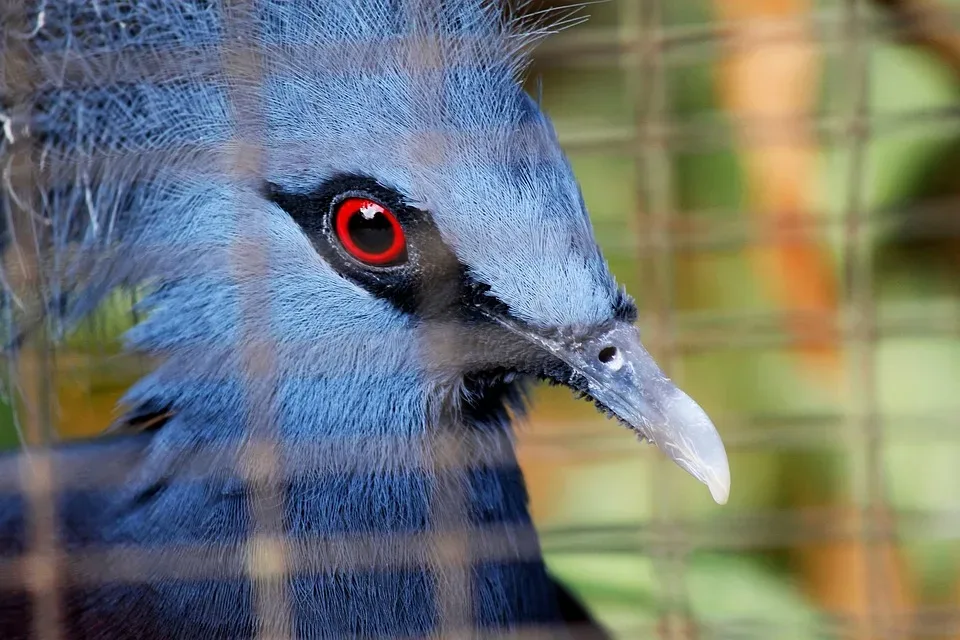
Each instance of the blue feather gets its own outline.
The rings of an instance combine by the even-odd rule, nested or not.
[[[248,425],[257,415],[268,414],[282,460],[303,472],[284,479],[277,494],[278,532],[292,547],[366,536],[426,536],[445,532],[434,512],[439,483],[450,481],[465,491],[462,523],[508,540],[501,558],[478,561],[466,572],[475,627],[500,631],[561,621],[556,593],[538,551],[522,475],[515,457],[508,409],[522,410],[525,379],[482,370],[484,383],[471,387],[472,366],[433,363],[434,335],[424,319],[403,311],[336,271],[293,217],[232,171],[243,121],[257,123],[255,145],[261,180],[289,193],[307,193],[340,174],[369,176],[430,215],[444,244],[489,297],[520,322],[543,328],[596,326],[610,320],[623,299],[598,250],[576,181],[548,119],[518,83],[539,30],[525,33],[493,3],[482,0],[407,3],[394,0],[261,0],[239,18],[250,23],[257,42],[233,42],[224,6],[210,0],[55,0],[36,4],[36,31],[29,40],[36,74],[31,95],[4,96],[5,112],[42,152],[45,174],[32,193],[5,191],[7,201],[39,201],[61,267],[45,275],[60,304],[50,306],[51,322],[70,328],[119,286],[145,289],[144,319],[125,336],[126,348],[158,359],[158,367],[129,390],[123,404],[171,412],[160,429],[60,448],[64,460],[107,459],[115,484],[83,488],[84,463],[63,464],[77,473],[57,496],[58,535],[68,554],[92,554],[114,548],[159,550],[182,547],[222,546],[227,577],[220,579],[147,576],[140,582],[85,583],[82,568],[63,596],[64,622],[79,638],[248,638],[257,629],[256,591],[230,552],[258,532],[252,508],[257,486],[237,471],[231,456],[249,440]],[[293,629],[300,638],[425,636],[437,631],[446,576],[411,546],[399,566],[322,568],[298,573],[287,580]],[[3,493],[0,497],[0,559],[18,556],[27,546],[25,498]],[[474,466],[447,475],[435,473],[428,443],[435,434],[453,429]],[[0,620],[6,638],[24,638],[31,622],[24,593],[1,593]],[[224,57],[257,44],[262,77],[244,78],[225,72]],[[267,260],[263,272],[237,272],[236,243],[252,233]],[[255,376],[245,353],[269,344],[270,374]],[[244,292],[252,285],[267,292],[266,303],[250,321]],[[195,477],[186,471],[193,455],[212,457]],[[241,108],[232,97],[246,90],[257,98]],[[14,469],[19,457],[8,457],[0,468]]]

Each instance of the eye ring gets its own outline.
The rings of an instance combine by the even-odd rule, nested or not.
[[[392,266],[406,261],[406,238],[402,227],[395,215],[388,208],[369,198],[351,197],[337,203],[334,214],[334,228],[338,241],[349,255],[360,262],[372,266]]]

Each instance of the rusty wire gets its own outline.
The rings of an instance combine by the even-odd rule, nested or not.
[[[661,589],[658,624],[634,631],[666,638],[730,637],[757,632],[748,621],[697,625],[692,619],[684,583],[686,556],[693,550],[759,550],[837,540],[866,540],[871,549],[897,535],[918,539],[954,539],[960,527],[960,513],[898,512],[896,527],[879,515],[885,494],[879,452],[884,438],[957,439],[956,415],[881,415],[877,406],[875,343],[886,336],[960,335],[960,310],[919,307],[893,317],[876,315],[871,257],[864,238],[879,222],[863,210],[864,147],[871,137],[929,126],[960,128],[960,107],[892,114],[868,113],[866,50],[873,41],[915,37],[912,28],[867,11],[866,0],[846,0],[841,11],[770,21],[745,40],[728,24],[689,25],[667,30],[662,24],[663,0],[622,0],[621,25],[615,33],[584,27],[547,42],[537,55],[543,66],[620,66],[629,72],[635,117],[628,127],[591,128],[561,140],[569,152],[612,154],[634,159],[640,168],[636,189],[642,233],[612,250],[643,255],[647,288],[643,317],[647,343],[669,374],[682,355],[724,349],[797,347],[832,334],[854,353],[846,373],[853,390],[847,414],[796,416],[716,415],[718,425],[751,424],[761,428],[735,429],[726,441],[729,451],[836,448],[864,457],[864,475],[856,484],[864,518],[856,521],[831,508],[797,512],[736,513],[703,522],[678,518],[670,505],[675,496],[667,479],[655,488],[656,518],[631,525],[556,529],[545,535],[546,546],[556,552],[638,551],[656,558]],[[135,549],[114,549],[79,558],[58,548],[54,530],[57,479],[93,486],[112,483],[108,465],[85,465],[82,471],[42,447],[52,441],[52,392],[55,376],[88,375],[88,363],[79,371],[55,371],[54,350],[39,340],[26,345],[20,355],[22,408],[19,414],[31,452],[23,457],[18,477],[0,476],[0,491],[25,491],[31,506],[31,550],[22,559],[0,562],[0,587],[28,583],[41,615],[36,616],[36,638],[59,638],[57,584],[68,575],[70,584],[170,576],[247,575],[258,588],[259,638],[282,638],[291,636],[283,578],[296,568],[323,566],[324,558],[390,562],[369,550],[404,545],[422,548],[440,567],[467,567],[471,558],[495,558],[506,551],[538,552],[522,531],[458,531],[463,486],[451,481],[441,500],[448,535],[380,540],[332,540],[326,548],[309,548],[282,539],[276,513],[276,482],[296,471],[298,461],[341,469],[352,461],[339,460],[327,450],[291,456],[270,438],[271,415],[250,419],[253,436],[243,451],[197,452],[196,471],[201,476],[215,462],[235,466],[255,484],[256,533],[245,545],[225,550],[180,548],[148,553]],[[822,143],[847,145],[851,151],[846,177],[849,196],[841,223],[814,216],[795,229],[758,230],[745,216],[733,221],[686,211],[681,220],[674,198],[670,154],[793,141],[799,131],[812,131]],[[820,48],[846,58],[847,103],[842,112],[773,122],[671,121],[665,81],[674,67],[700,63],[718,47],[758,48],[795,37],[795,24],[813,24]],[[722,316],[713,313],[679,313],[673,300],[673,256],[821,238],[831,230],[842,233],[847,297],[839,313],[803,318],[803,331],[789,333],[777,313],[750,311]],[[881,588],[871,598],[870,637],[960,633],[960,611],[919,611],[906,619],[885,613],[885,594]],[[241,145],[197,159],[198,168],[214,157],[241,180],[258,172],[257,93],[240,91],[233,98]],[[4,28],[4,87],[13,97],[31,95],[36,64],[58,64],[57,60],[36,60],[15,35],[32,27]],[[536,455],[563,457],[573,451],[602,460],[635,454],[592,434],[531,438],[524,445]],[[196,74],[221,69],[241,79],[234,87],[255,87],[262,71],[256,50],[230,47],[207,69],[181,57],[176,67]],[[472,452],[459,451],[456,438],[441,437],[410,463],[436,465],[437,473],[470,465]],[[446,582],[443,629],[450,633],[471,627],[466,580]],[[930,222],[917,228],[936,236],[960,235],[955,200],[920,207]],[[39,179],[36,159],[26,138],[10,149],[13,180],[28,185]],[[33,204],[26,202],[14,212],[20,242],[42,243],[42,228],[30,214]],[[271,345],[253,339],[247,374],[271,376]],[[263,268],[254,235],[236,246],[238,270]],[[39,300],[36,265],[24,265],[14,288],[26,300]],[[824,634],[843,635],[860,623],[840,617],[823,623]],[[238,21],[228,21],[237,40],[244,40],[243,0],[234,0]],[[262,292],[250,291],[245,297],[249,314],[263,312]],[[883,585],[882,562],[873,558],[867,585]],[[0,16],[22,16],[18,0],[6,0]],[[103,81],[116,66],[105,60],[85,63],[104,69]],[[112,359],[110,367],[135,366],[131,357]],[[262,399],[251,398],[251,408],[268,406]],[[749,131],[747,139],[734,139],[736,129]],[[77,77],[90,81],[90,66]]]

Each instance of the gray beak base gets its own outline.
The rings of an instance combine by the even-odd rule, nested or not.
[[[677,387],[663,373],[642,345],[637,327],[626,323],[616,323],[611,329],[585,339],[547,337],[533,333],[528,329],[510,325],[509,329],[535,343],[571,368],[578,381],[579,390],[586,393],[644,438],[652,442],[665,454],[708,487],[714,500],[719,504],[726,504],[730,489],[730,472],[724,446],[712,422],[696,402]]]

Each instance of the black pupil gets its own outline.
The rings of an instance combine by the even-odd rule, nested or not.
[[[383,212],[377,211],[372,214],[358,211],[349,218],[347,227],[350,237],[357,247],[369,254],[378,255],[387,252],[394,243],[395,231],[388,218]]]

